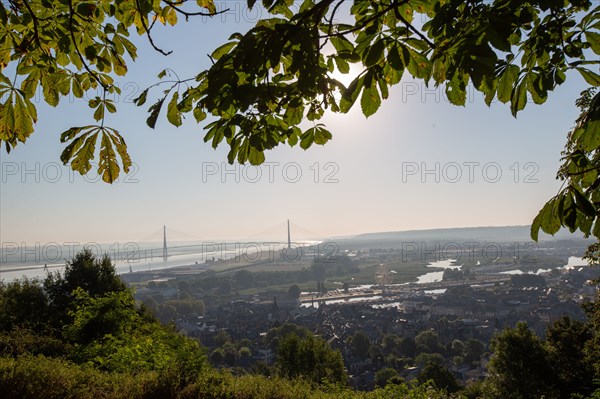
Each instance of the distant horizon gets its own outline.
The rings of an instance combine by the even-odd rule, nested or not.
[[[529,229],[532,224],[518,224],[514,225],[494,225],[447,227],[425,228],[421,229],[417,228],[402,230],[391,230],[369,231],[339,234],[330,236],[312,237],[308,237],[304,234],[299,238],[294,239],[295,232],[292,227],[292,242],[332,240],[335,239],[346,240],[360,238],[364,236],[387,235],[392,235],[398,233],[417,233],[461,231],[476,229],[499,229],[516,228]],[[118,243],[125,244],[129,243],[144,244],[159,244],[162,246],[162,232],[160,237],[143,240],[96,240],[78,241],[73,239],[69,240],[27,241],[0,241],[0,250],[4,250],[8,245],[13,244],[30,246],[54,244],[80,247],[94,244],[105,246]],[[212,242],[217,243],[248,243],[261,241],[270,242],[286,242],[287,238],[282,234],[280,238],[275,236],[237,237],[173,238],[169,236],[170,231],[167,224],[167,243],[208,243]],[[567,229],[562,229],[553,236],[548,235],[540,231],[540,241],[543,239],[563,239],[566,237],[579,240],[586,240],[580,232],[570,233]]]

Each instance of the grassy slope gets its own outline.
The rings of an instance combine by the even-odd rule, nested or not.
[[[200,375],[195,382],[186,386],[180,386],[177,376],[166,373],[147,372],[134,375],[102,372],[93,368],[74,364],[64,360],[39,356],[23,356],[18,358],[0,358],[0,390],[3,399],[90,399],[94,398],[111,399],[266,399],[369,399],[398,398],[431,399],[445,397],[427,389],[420,387],[410,389],[403,385],[367,393],[338,387],[315,387],[304,381],[254,375],[234,376],[227,372],[208,369]]]

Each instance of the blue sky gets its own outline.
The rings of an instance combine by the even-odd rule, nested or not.
[[[131,64],[128,76],[119,80],[124,93],[115,99],[120,111],[107,122],[125,135],[135,167],[132,175],[110,186],[92,174],[84,179],[61,164],[59,134],[70,127],[90,123],[92,112],[86,105],[64,99],[56,109],[38,101],[39,120],[34,136],[10,153],[0,152],[0,242],[119,242],[145,240],[163,225],[187,234],[179,239],[215,240],[247,238],[289,219],[322,237],[369,232],[450,227],[529,224],[547,199],[556,193],[561,183],[554,179],[567,133],[578,113],[573,101],[587,85],[576,72],[569,74],[566,84],[556,90],[542,107],[532,103],[514,119],[507,105],[497,103],[488,108],[476,92],[463,108],[450,105],[440,89],[426,89],[423,84],[406,79],[392,90],[377,114],[366,120],[357,105],[348,115],[327,116],[324,121],[334,135],[331,143],[309,149],[282,147],[266,153],[268,165],[260,168],[260,178],[255,167],[246,167],[222,176],[227,148],[215,150],[203,142],[203,128],[190,118],[178,129],[161,117],[154,131],[145,125],[147,107],[138,108],[130,102],[141,90],[156,81],[156,75],[167,65],[181,76],[191,76],[209,66],[208,54],[235,31],[246,31],[259,15],[247,11],[239,2],[226,2],[233,11],[212,19],[196,19],[156,34],[156,44],[174,53],[167,58],[153,51],[143,38],[136,38],[139,48],[139,61]]]

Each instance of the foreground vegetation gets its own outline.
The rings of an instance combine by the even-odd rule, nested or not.
[[[236,399],[294,399],[373,398],[395,398],[402,397],[418,399],[433,398],[444,398],[443,394],[425,386],[391,385],[387,388],[369,392],[358,392],[337,386],[326,386],[318,387],[308,381],[300,379],[291,380],[277,377],[271,378],[259,375],[235,376],[226,371],[207,370],[199,375],[196,380],[184,386],[180,385],[175,375],[147,372],[137,374],[103,372],[91,367],[41,355],[35,356],[26,355],[15,358],[0,358],[0,389],[5,399],[59,399],[84,399],[95,398],[118,399],[188,398],[217,399],[227,398]]]
[[[523,322],[514,329],[506,329],[494,338],[491,345],[493,355],[488,366],[489,377],[462,388],[442,363],[430,362],[424,365],[415,381],[405,382],[393,368],[382,369],[375,375],[378,388],[368,393],[349,389],[342,357],[321,338],[304,328],[285,325],[277,330],[277,360],[267,373],[249,374],[241,370],[220,370],[210,367],[203,349],[198,342],[178,334],[173,327],[163,325],[143,306],[135,303],[132,293],[119,279],[109,258],[96,259],[88,250],[75,256],[66,266],[64,274],[50,274],[44,281],[26,280],[0,284],[0,390],[3,398],[101,398],[256,399],[329,398],[411,398],[415,399],[438,398],[532,399],[537,398],[600,398],[600,300],[586,304],[589,321],[584,323],[564,318],[549,328],[546,340],[540,340]]]

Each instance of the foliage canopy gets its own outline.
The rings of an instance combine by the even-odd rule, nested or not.
[[[565,187],[545,205],[532,224],[532,237],[537,240],[539,229],[552,235],[562,227],[600,238],[600,119],[600,96],[593,90],[600,85],[598,70],[600,50],[600,7],[589,0],[301,0],[247,0],[248,8],[262,7],[268,15],[245,33],[236,33],[209,55],[213,65],[190,78],[180,78],[167,67],[158,75],[159,81],[142,92],[134,102],[141,107],[156,93],[146,124],[153,128],[164,107],[168,122],[179,127],[189,113],[199,123],[206,120],[204,142],[229,146],[228,162],[259,164],[265,160],[265,151],[284,143],[304,149],[327,143],[334,135],[319,121],[327,112],[346,113],[358,102],[365,117],[373,115],[390,95],[390,89],[406,76],[443,88],[450,103],[464,106],[468,85],[479,91],[488,105],[495,100],[509,104],[513,116],[526,107],[529,97],[538,105],[545,102],[550,92],[566,81],[569,70],[576,70],[591,87],[577,103],[583,112],[568,136],[559,178],[565,181]],[[89,89],[100,89],[102,94],[88,101],[94,123],[69,128],[60,135],[60,141],[66,144],[60,160],[83,175],[92,169],[92,160],[98,159],[97,171],[109,184],[133,164],[122,132],[107,125],[108,115],[118,110],[108,95],[120,92],[114,78],[128,74],[128,62],[137,60],[137,49],[129,37],[133,33],[146,36],[151,47],[162,54],[170,54],[157,46],[151,33],[157,24],[171,25],[220,12],[212,0],[181,1],[161,0],[8,0],[0,4],[0,140],[8,152],[33,134],[38,110],[32,99],[39,87],[47,104],[55,107],[63,97],[71,95],[82,100]],[[347,87],[333,76],[355,72]]]
[[[588,0],[496,0],[492,1],[432,0],[303,0],[297,8],[293,0],[247,0],[248,7],[263,7],[269,15],[246,33],[235,33],[212,53],[213,66],[188,79],[173,78],[167,69],[158,75],[165,89],[149,109],[148,125],[154,127],[161,110],[166,107],[167,120],[178,127],[189,112],[199,123],[210,116],[204,139],[216,147],[224,142],[230,147],[228,160],[261,164],[265,151],[283,143],[307,149],[313,144],[325,144],[333,135],[318,121],[327,111],[346,114],[357,101],[366,117],[373,115],[404,75],[443,87],[452,104],[464,105],[468,84],[483,93],[487,105],[495,99],[509,104],[514,116],[526,106],[529,95],[537,105],[546,101],[549,92],[566,81],[566,72],[575,68],[592,87],[600,84],[597,68],[600,51],[600,11]],[[0,4],[0,93],[4,96],[0,114],[0,139],[8,151],[33,133],[38,113],[32,98],[40,86],[45,100],[51,107],[70,94],[82,99],[87,90],[101,88],[103,94],[88,101],[96,123],[70,128],[61,134],[60,141],[67,144],[60,159],[82,174],[90,171],[92,158],[99,156],[98,171],[106,182],[113,182],[122,170],[128,171],[131,164],[123,134],[105,124],[108,114],[116,112],[116,106],[106,95],[119,92],[114,77],[126,75],[128,61],[137,59],[137,48],[128,37],[133,32],[147,36],[151,47],[164,54],[169,54],[156,46],[151,33],[156,24],[174,25],[198,15],[213,15],[218,12],[212,0],[183,1],[155,0],[117,1],[103,0],[9,0]],[[347,87],[333,77],[335,73],[349,73],[353,64],[361,70]],[[143,106],[150,92],[147,88],[135,101]],[[599,143],[586,139],[586,149]]]

